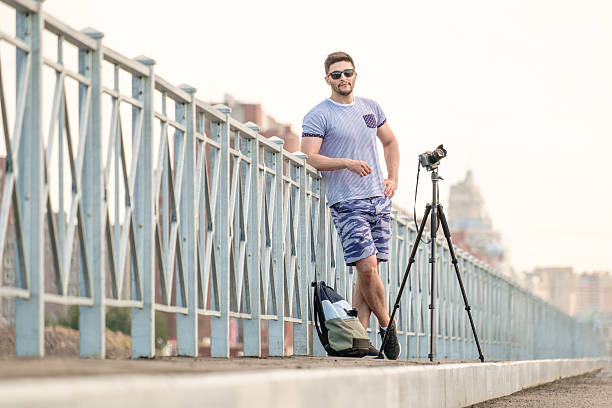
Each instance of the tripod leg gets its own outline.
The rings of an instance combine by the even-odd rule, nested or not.
[[[479,358],[481,362],[484,362],[484,357],[481,349],[476,331],[467,297],[459,270],[458,263],[454,250],[449,229],[445,215],[443,211],[442,205],[438,205],[438,215],[440,218],[442,226],[448,245],[452,260],[463,298],[465,306],[465,310],[467,311],[472,330],[479,354]]]
[[[431,204],[427,204],[424,216],[419,227],[415,241],[412,248],[408,263],[407,268],[405,273],[397,296],[394,305],[393,310],[390,317],[390,323],[393,322],[396,312],[400,305],[401,298],[411,267],[415,260],[415,258],[424,228],[431,209]],[[386,330],[383,339],[379,352],[378,359],[383,359],[383,349],[387,342],[389,330]]]
[[[431,246],[429,262],[431,266],[431,284],[430,289],[431,293],[429,309],[430,313],[430,341],[428,358],[433,363],[434,351],[434,321],[435,299],[435,273],[436,251],[436,240],[438,225],[438,209],[436,205],[432,209],[430,232],[430,244]]]

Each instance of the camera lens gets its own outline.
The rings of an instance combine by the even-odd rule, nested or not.
[[[442,158],[446,157],[447,152],[443,147],[443,145],[439,145],[434,151],[433,153],[436,162],[440,160]]]

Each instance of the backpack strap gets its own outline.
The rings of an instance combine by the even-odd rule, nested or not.
[[[313,282],[312,285],[314,287],[313,304],[313,316],[316,330],[321,343],[327,351],[329,347],[328,331],[324,323],[325,319],[323,311],[319,294],[321,282]]]

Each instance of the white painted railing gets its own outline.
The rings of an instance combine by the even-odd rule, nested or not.
[[[242,327],[244,355],[261,356],[263,338],[267,338],[269,355],[285,355],[286,329],[292,325],[293,353],[300,355],[323,354],[316,338],[313,342],[309,300],[311,280],[325,280],[350,301],[355,271],[345,266],[337,235],[330,223],[319,172],[305,163],[305,155],[283,151],[281,139],[260,137],[256,124],[242,124],[230,117],[230,109],[221,105],[212,107],[196,98],[196,90],[188,85],[174,86],[154,73],[155,61],[145,57],[130,59],[103,45],[102,34],[90,29],[77,31],[41,11],[41,2],[30,0],[1,0],[5,9],[14,12],[14,34],[3,25],[0,36],[2,64],[2,152],[6,155],[0,206],[0,246],[4,276],[0,282],[0,296],[16,298],[16,354],[43,355],[45,304],[79,305],[81,356],[105,356],[105,315],[107,307],[130,307],[133,357],[155,356],[155,311],[176,314],[178,354],[192,356],[198,355],[198,320],[201,315],[210,320],[211,355],[226,358],[230,352],[230,320],[237,319]],[[458,250],[459,264],[486,359],[524,359],[595,356],[604,352],[595,332],[513,284],[470,255]],[[446,244],[440,241],[437,256],[435,350],[436,358],[474,358],[478,356]],[[398,313],[398,326],[403,358],[427,357],[429,289],[427,275],[428,246],[422,244]],[[416,234],[407,219],[392,212],[391,260],[380,269],[390,299],[395,299]],[[379,343],[377,333],[371,330],[372,342]]]

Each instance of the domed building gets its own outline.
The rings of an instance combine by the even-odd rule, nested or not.
[[[464,180],[452,185],[450,189],[448,210],[449,226],[451,230],[453,243],[457,246],[467,251],[493,267],[500,268],[504,259],[505,251],[502,245],[500,233],[494,230],[492,222],[485,209],[484,198],[475,183],[472,171],[468,170]]]

